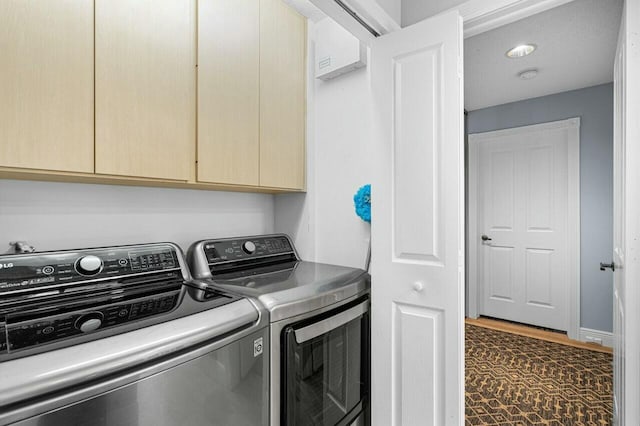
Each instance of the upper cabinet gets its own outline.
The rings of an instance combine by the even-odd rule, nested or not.
[[[301,191],[305,188],[306,19],[280,0],[0,0],[0,178],[21,178],[269,192]]]
[[[196,77],[195,61],[196,29],[196,0],[95,0],[95,81],[96,101],[95,112],[96,126],[95,131],[96,173],[114,175],[191,181],[195,175]]]
[[[200,0],[198,14],[198,182],[227,183],[283,189],[302,190],[305,183],[305,120],[306,20],[281,0]]]
[[[259,0],[198,0],[198,154],[197,179],[201,182],[224,183],[257,186],[259,182],[259,87],[260,63]]]
[[[260,0],[260,185],[275,188],[303,189],[305,185],[305,160],[306,80],[306,20],[281,0]]]
[[[1,0],[0,8],[0,166],[4,167],[93,173],[94,161],[94,149],[93,138],[94,129],[93,54],[93,0],[64,1],[60,0]]]

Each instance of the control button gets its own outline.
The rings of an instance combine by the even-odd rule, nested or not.
[[[42,329],[42,333],[46,335],[50,334],[55,330],[53,326],[48,326]]]
[[[122,317],[126,317],[128,314],[129,313],[127,309],[122,309],[118,312],[118,316],[122,318]]]
[[[76,320],[75,324],[75,328],[85,333],[98,329],[102,324],[103,318],[103,314],[100,312],[92,312],[87,314],[82,315]]]
[[[83,257],[82,257],[76,262],[75,267],[76,271],[82,275],[89,276],[95,275],[99,273],[103,266],[103,262],[99,257],[92,255],[88,255]]]
[[[93,331],[99,328],[102,323],[102,321],[98,319],[89,319],[81,324],[79,328],[82,332],[86,333],[87,332]]]
[[[126,266],[128,264],[128,260],[124,258],[122,258],[118,260],[118,264],[121,266]]]
[[[52,274],[54,271],[54,267],[50,266],[44,266],[42,269],[42,273],[48,275]]]
[[[244,252],[248,254],[252,254],[255,252],[256,248],[255,244],[251,241],[246,241],[242,246]]]

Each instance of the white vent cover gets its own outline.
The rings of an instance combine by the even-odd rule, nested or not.
[[[362,42],[330,18],[325,18],[315,24],[316,35],[315,56],[315,74],[317,79],[328,80],[366,65],[367,56],[366,47]]]

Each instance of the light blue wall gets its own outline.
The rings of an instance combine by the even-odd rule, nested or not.
[[[477,133],[554,121],[575,117],[581,117],[580,141],[581,229],[581,327],[604,331],[612,331],[612,275],[610,271],[604,272],[599,271],[599,262],[612,260],[613,185],[613,85],[610,83],[602,85],[471,111],[468,116],[468,133]]]

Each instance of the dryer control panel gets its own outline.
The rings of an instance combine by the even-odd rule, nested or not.
[[[294,254],[294,250],[291,243],[287,237],[283,235],[248,238],[213,240],[206,241],[203,246],[207,261],[210,265],[214,264],[254,259],[282,255]]]

